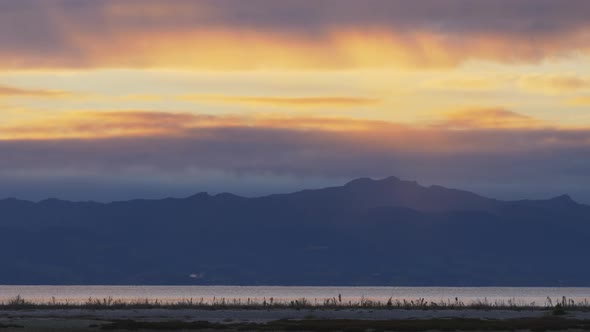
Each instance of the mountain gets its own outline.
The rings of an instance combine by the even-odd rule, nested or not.
[[[382,180],[357,179],[342,186],[255,198],[246,198],[226,193],[217,195],[202,193],[183,199],[135,200],[109,203],[73,202],[51,199],[35,203],[14,199],[0,200],[0,284],[222,284],[259,285],[317,285],[544,286],[590,286],[590,267],[586,262],[590,247],[590,207],[576,202],[566,195],[544,200],[501,201],[480,196],[470,192],[436,186],[424,187],[415,182],[390,177]]]

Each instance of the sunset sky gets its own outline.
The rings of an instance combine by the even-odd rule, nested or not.
[[[38,200],[50,197],[77,200],[109,200],[187,196],[200,191],[231,192],[248,196],[341,184],[354,178],[396,176],[421,182],[460,188],[503,199],[544,198],[567,193],[580,202],[590,203],[590,0],[313,0],[0,0],[0,196]]]

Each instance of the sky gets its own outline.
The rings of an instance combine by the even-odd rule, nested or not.
[[[137,198],[184,197],[203,191],[214,193],[227,191],[250,196],[343,184],[353,178],[390,176],[470,190],[499,199],[546,198],[566,193],[581,202],[590,203],[590,1],[583,0],[362,0],[18,0],[0,0],[0,196],[36,200],[48,198],[107,201]]]

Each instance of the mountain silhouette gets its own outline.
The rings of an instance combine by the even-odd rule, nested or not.
[[[35,203],[12,198],[0,200],[0,259],[3,265],[0,274],[0,284],[205,284],[268,285],[350,285],[509,286],[590,286],[590,267],[585,263],[590,247],[590,207],[576,202],[566,195],[544,200],[500,201],[469,192],[437,186],[422,186],[416,182],[390,177],[379,181],[361,177],[342,186],[249,198],[226,193],[215,195],[201,193],[185,198],[169,198],[158,200],[135,200],[107,203],[66,201],[50,199]]]

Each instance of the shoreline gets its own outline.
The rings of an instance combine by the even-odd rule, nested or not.
[[[488,330],[492,327],[525,330],[529,329],[540,330],[546,325],[547,330],[558,329],[590,329],[590,311],[568,311],[563,315],[558,317],[546,310],[487,310],[467,309],[423,310],[325,309],[219,309],[215,310],[197,309],[112,309],[108,310],[72,309],[0,310],[0,331],[10,332],[15,331],[27,332],[62,331],[137,330],[143,331],[212,330],[246,330],[257,331],[280,330],[323,331],[338,330],[341,326],[359,327],[361,332],[370,329],[378,330],[383,327],[390,328],[384,330],[399,331],[407,330],[414,331],[438,330],[432,327],[456,330]]]
[[[564,296],[558,299],[548,297],[544,305],[531,305],[515,300],[474,300],[466,303],[457,298],[431,303],[423,298],[412,299],[390,298],[385,301],[362,297],[353,301],[339,296],[312,300],[302,298],[287,301],[271,297],[257,299],[209,298],[169,300],[159,299],[89,298],[83,301],[53,299],[47,302],[36,302],[17,296],[5,302],[0,302],[0,332],[51,332],[56,331],[79,332],[111,330],[118,331],[273,331],[305,331],[314,332],[337,331],[446,331],[450,330],[465,331],[485,330],[490,331],[551,331],[564,330],[577,331],[590,330],[590,306],[587,300],[577,301]]]
[[[79,318],[89,318],[103,320],[159,320],[206,321],[219,323],[228,321],[265,322],[280,320],[332,319],[388,320],[452,319],[450,318],[497,320],[528,318],[554,317],[551,310],[499,310],[459,309],[428,310],[412,309],[377,310],[373,309],[328,309],[324,308],[308,309],[266,308],[268,309],[103,309],[99,310],[91,309],[45,309],[23,310],[0,310],[0,320],[19,318],[62,318],[66,319]],[[567,311],[559,318],[585,320],[590,320],[590,311]]]

